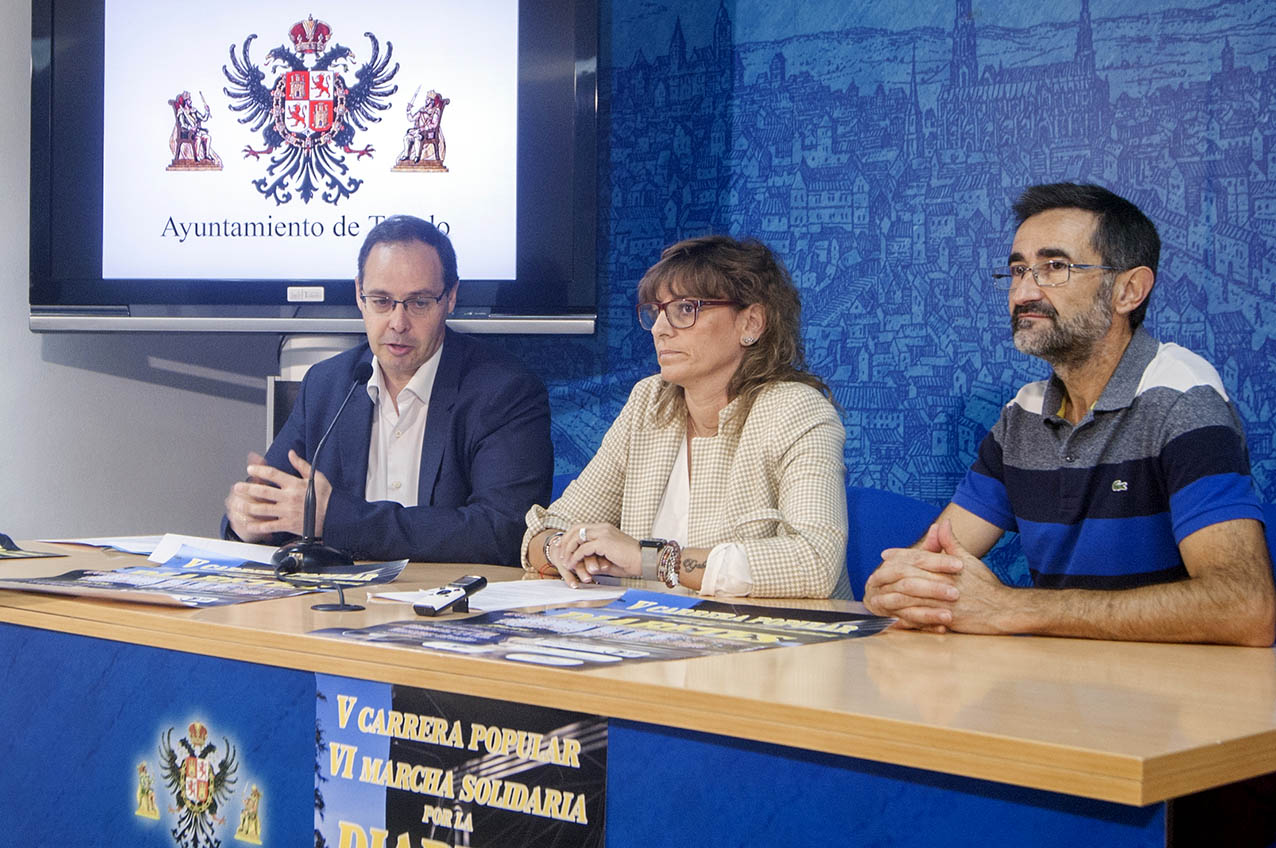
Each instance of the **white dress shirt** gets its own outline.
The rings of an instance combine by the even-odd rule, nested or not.
[[[431,358],[421,365],[408,383],[398,394],[397,401],[391,398],[385,386],[382,370],[374,355],[376,366],[366,388],[373,403],[374,417],[369,443],[365,498],[369,501],[393,501],[409,507],[418,505],[418,487],[421,460],[429,404],[442,350],[441,344]]]
[[[652,528],[652,537],[676,540],[684,547],[688,538],[688,521],[690,498],[690,480],[686,447],[677,454],[663,497],[658,507]],[[733,543],[721,543],[712,547],[708,556],[699,593],[703,595],[747,596],[753,587],[747,553],[741,545]]]

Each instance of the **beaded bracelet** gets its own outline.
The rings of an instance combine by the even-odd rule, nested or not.
[[[544,558],[547,564],[558,568],[552,561],[550,554],[550,547],[560,538],[565,534],[562,530],[546,537],[543,547]]]
[[[661,547],[657,572],[657,578],[663,582],[671,589],[677,587],[679,583],[678,574],[680,570],[681,558],[681,548],[677,541],[669,540]]]

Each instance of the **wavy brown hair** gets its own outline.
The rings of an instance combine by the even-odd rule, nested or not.
[[[743,421],[762,387],[777,381],[799,382],[814,387],[831,400],[831,392],[820,378],[808,371],[800,332],[801,298],[786,267],[764,243],[752,238],[741,241],[721,234],[683,240],[665,248],[659,261],[646,272],[638,284],[638,302],[658,301],[657,293],[667,289],[671,298],[686,297],[734,301],[736,311],[754,304],[762,305],[767,323],[757,343],[744,349],[744,357],[728,384],[728,399],[742,398],[737,414]],[[663,382],[656,401],[659,418],[667,424],[687,411],[682,387]]]

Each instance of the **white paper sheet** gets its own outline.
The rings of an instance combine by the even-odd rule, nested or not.
[[[209,553],[224,557],[237,557],[247,561],[267,564],[271,564],[271,555],[278,549],[270,546],[228,541],[219,539],[171,534],[166,534],[149,557],[150,562],[165,563],[178,553],[179,549],[184,545],[192,549]]]
[[[547,606],[591,600],[612,600],[621,596],[625,590],[620,587],[583,587],[576,589],[569,588],[562,580],[534,580],[491,582],[483,589],[470,597],[470,608],[484,611],[496,611],[536,606]],[[412,604],[424,593],[424,589],[412,592],[388,592],[375,594],[375,598]]]

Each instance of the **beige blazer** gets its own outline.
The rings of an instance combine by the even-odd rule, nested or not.
[[[844,429],[832,404],[816,389],[796,382],[780,382],[762,389],[744,422],[730,418],[738,399],[720,412],[717,436],[692,439],[690,502],[687,547],[710,548],[718,543],[737,542],[747,553],[755,597],[852,597],[845,569],[847,514],[845,496]],[[532,506],[522,547],[522,565],[530,570],[526,552],[530,539],[545,529],[565,529],[573,523],[609,523],[636,539],[648,536],[679,450],[686,449],[686,428],[683,419],[661,427],[656,418],[656,399],[661,380],[657,374],[638,382],[591,462],[550,507]]]

